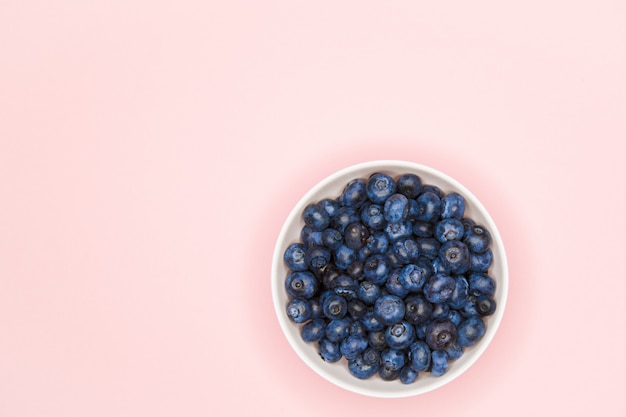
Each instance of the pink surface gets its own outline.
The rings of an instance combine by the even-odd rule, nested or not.
[[[0,417],[61,416],[221,416],[230,415],[317,416],[332,409],[332,415],[409,415],[496,416],[626,414],[623,394],[625,327],[622,321],[626,283],[622,269],[626,226],[623,159],[626,130],[626,5],[623,1],[431,2],[261,2],[35,1],[0,1],[0,413]],[[423,396],[393,400],[363,397],[332,386],[299,360],[280,331],[270,297],[270,265],[275,240],[290,209],[313,184],[342,167],[373,159],[406,159],[434,167],[461,181],[483,202],[498,225],[506,245],[510,271],[509,304],[499,332],[479,362],[451,384]]]

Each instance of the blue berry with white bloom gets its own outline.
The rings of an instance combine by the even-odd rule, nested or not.
[[[384,216],[387,221],[391,223],[396,223],[404,221],[407,217],[409,208],[408,199],[405,195],[401,194],[392,194],[385,202],[383,208]]]
[[[464,197],[459,194],[455,192],[450,192],[444,196],[441,200],[442,205],[441,210],[441,218],[453,218],[460,219],[463,217],[465,210],[465,206],[466,206]]]
[[[449,366],[448,355],[445,350],[436,350],[432,352],[432,363],[431,370],[431,374],[438,377],[444,375],[447,371]]]
[[[300,242],[296,242],[288,246],[284,254],[284,260],[288,268],[292,271],[307,271],[307,265],[305,259],[306,246]]]
[[[369,177],[367,185],[367,195],[370,200],[375,203],[384,203],[389,197],[395,193],[396,185],[392,177],[386,174],[380,173],[375,173]]]

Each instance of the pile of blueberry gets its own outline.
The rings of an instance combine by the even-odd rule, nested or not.
[[[307,205],[302,214],[304,222],[300,241],[290,244],[284,253],[284,260],[289,270],[284,284],[288,297],[286,313],[291,321],[300,325],[300,335],[305,342],[316,343],[321,358],[327,362],[336,362],[345,357],[351,374],[362,380],[376,375],[387,381],[399,379],[404,385],[414,382],[422,371],[439,377],[448,371],[449,362],[458,359],[467,347],[472,346],[484,336],[486,329],[484,318],[494,313],[496,306],[494,298],[496,282],[488,273],[492,263],[491,236],[487,228],[464,216],[466,203],[462,195],[454,192],[444,193],[438,186],[423,184],[419,176],[409,173],[395,177],[382,173],[374,173],[368,179],[360,178],[349,181],[338,198],[329,198]]]

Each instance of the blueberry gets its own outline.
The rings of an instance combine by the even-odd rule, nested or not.
[[[458,345],[462,347],[468,347],[473,345],[484,336],[486,330],[485,325],[480,316],[471,316],[461,323],[458,327]]]
[[[343,237],[340,231],[336,229],[332,228],[327,228],[322,231],[321,239],[321,243],[327,248],[335,250],[341,245],[343,241]]]
[[[487,316],[491,315],[495,312],[496,308],[496,302],[493,298],[483,295],[476,298],[475,304],[477,312],[481,316]]]
[[[439,216],[441,209],[441,200],[435,193],[427,191],[428,192],[423,192],[418,196],[416,200],[418,204],[419,212],[417,219],[421,221],[431,222],[437,220]]]
[[[463,225],[459,219],[453,218],[445,218],[438,222],[436,225],[434,236],[440,241],[438,242],[444,243],[450,240],[461,240],[464,234],[464,229]]]
[[[361,260],[355,260],[350,264],[346,270],[346,271],[350,277],[356,280],[359,280],[363,278],[364,266],[364,262]]]
[[[385,337],[385,330],[378,330],[374,331],[371,331],[368,336],[368,342],[371,348],[380,351],[385,350],[388,346]]]
[[[354,299],[347,302],[347,307],[349,316],[354,320],[359,320],[364,317],[367,311],[367,307],[361,300]]]
[[[447,263],[442,262],[442,260],[438,257],[437,257],[432,260],[433,273],[441,273],[449,275],[451,274],[450,269],[447,264]]]
[[[344,238],[346,246],[356,250],[362,248],[365,244],[370,234],[368,228],[360,222],[354,222],[347,226],[344,232]]]
[[[404,221],[407,218],[409,206],[407,197],[402,194],[393,194],[386,200],[384,204],[383,209],[385,220],[391,223],[396,223]]]
[[[301,336],[304,341],[309,343],[312,342],[316,342],[320,340],[324,337],[325,333],[326,324],[326,320],[322,319],[314,319],[310,321],[305,323],[301,328]]]
[[[292,322],[297,323],[301,323],[305,322],[310,319],[311,315],[311,310],[309,301],[305,299],[299,298],[293,298],[288,301],[286,308],[286,311],[289,318]]]
[[[379,365],[381,358],[381,350],[385,349],[386,344],[383,338],[383,344],[382,342],[383,349],[378,349],[370,346],[363,351],[362,356],[363,362],[367,364],[374,365],[374,364]],[[371,344],[368,340],[368,345],[372,345]]]
[[[406,296],[409,292],[402,284],[399,278],[401,269],[397,268],[393,268],[385,283],[385,289],[391,294],[402,298]]]
[[[432,358],[431,371],[430,371],[432,375],[438,377],[443,375],[447,372],[449,364],[448,361],[448,354],[444,351],[440,350],[436,350],[431,353]]]
[[[464,197],[459,194],[455,192],[450,192],[441,199],[442,204],[441,211],[441,218],[452,218],[461,219],[465,211],[465,207],[466,205]]]
[[[389,223],[385,226],[384,230],[390,242],[396,241],[400,239],[412,237],[413,233],[413,228],[411,222],[408,220],[404,220],[404,221]]]
[[[496,287],[496,283],[494,279],[485,273],[476,272],[469,275],[469,290],[470,294],[477,296],[481,295],[492,296],[495,292]]]
[[[420,254],[429,259],[434,259],[438,256],[441,245],[439,241],[433,238],[417,238],[416,242],[418,246]]]
[[[455,360],[459,359],[462,355],[464,350],[463,347],[462,347],[457,344],[452,344],[445,349],[445,351],[448,356],[448,360]]]
[[[398,379],[400,372],[399,370],[392,369],[384,367],[385,366],[380,366],[378,372],[379,377],[384,381],[392,381]]]
[[[413,233],[418,237],[422,237],[426,238],[433,237],[435,232],[435,226],[432,222],[426,221],[415,221],[413,224]]]
[[[393,256],[401,266],[417,260],[420,254],[420,250],[419,246],[415,240],[411,238],[407,238],[396,241],[391,244],[390,257]]]
[[[469,251],[476,253],[480,253],[486,251],[489,247],[492,240],[490,232],[483,226],[475,224],[465,228],[465,235],[463,241],[468,247]]]
[[[425,265],[408,264],[400,271],[399,278],[401,285],[409,292],[419,292],[422,288],[426,281],[429,277],[429,272]]]
[[[411,173],[401,175],[397,180],[396,185],[397,192],[402,194],[411,199],[415,199],[419,195],[422,190],[423,185],[420,177],[416,175]]]
[[[372,332],[376,331],[380,331],[385,329],[385,325],[379,321],[374,313],[373,308],[368,310],[360,320],[368,331]]]
[[[450,306],[454,309],[461,309],[468,300],[469,290],[469,285],[467,279],[462,275],[458,276],[454,277],[455,281],[455,287],[451,296],[448,302]]]
[[[365,280],[360,282],[357,291],[357,297],[365,303],[371,305],[373,305],[378,298],[379,298],[381,294],[381,290],[379,286],[370,282],[370,281]]]
[[[326,317],[324,316],[320,300],[317,296],[313,298],[309,299],[309,302],[311,310],[311,319],[318,319]]]
[[[401,369],[400,373],[399,378],[401,382],[402,383],[406,385],[411,384],[416,381],[417,377],[418,377],[418,373],[408,366],[406,366]]]
[[[432,303],[445,303],[450,299],[456,286],[456,281],[451,276],[439,273],[433,275],[426,283],[423,290],[424,295],[427,300]]]
[[[335,266],[331,264],[331,265],[324,269],[324,273],[322,276],[322,282],[324,289],[328,289],[332,288],[332,282],[338,277],[345,274],[345,271],[341,270]]]
[[[369,236],[366,242],[366,247],[370,250],[372,254],[382,254],[387,252],[389,245],[389,241],[385,233],[381,232],[375,232]]]
[[[457,327],[450,321],[446,319],[438,319],[429,324],[426,329],[426,342],[432,350],[440,350],[445,349],[449,346],[456,343],[457,337]]]
[[[296,271],[288,274],[285,283],[285,287],[288,295],[292,297],[311,298],[317,292],[319,284],[317,278],[309,271]]]
[[[325,198],[320,201],[319,204],[322,208],[324,208],[330,218],[332,219],[335,215],[340,207],[340,206],[339,202],[335,199]]]
[[[415,327],[406,321],[402,321],[398,323],[387,327],[385,333],[385,337],[387,344],[390,348],[397,349],[406,349],[409,345],[415,341]]]
[[[409,198],[408,201],[409,209],[408,207],[407,219],[412,222],[416,221],[419,214],[419,207],[416,200],[414,199]]]
[[[310,227],[305,225],[301,231],[301,239],[305,246],[322,245],[322,231],[315,231]]]
[[[462,317],[467,318],[474,316],[478,316],[480,315],[478,311],[476,303],[477,297],[473,296],[469,296],[467,301],[459,311]]]
[[[476,223],[473,219],[467,217],[463,217],[461,220],[462,223],[464,227],[465,233],[466,234],[468,233],[468,229],[473,226],[477,224]]]
[[[352,278],[346,275],[341,275],[333,281],[331,285],[331,289],[337,294],[347,299],[354,298],[358,285]]]
[[[363,336],[355,335],[349,335],[341,342],[340,347],[340,351],[345,358],[350,359],[354,359],[358,355],[364,351],[368,346],[368,341]]]
[[[367,195],[366,184],[365,180],[361,179],[354,179],[349,182],[345,187],[341,194],[340,198],[340,202],[342,206],[353,207],[357,208],[361,206],[367,199]]]
[[[392,177],[382,173],[375,173],[370,176],[367,183],[367,195],[370,200],[375,203],[384,203],[389,197],[395,193],[396,185]]]
[[[383,230],[386,224],[386,220],[385,220],[382,206],[378,204],[372,203],[367,203],[362,206],[360,214],[361,220],[369,229],[374,231]]]
[[[335,294],[331,294],[324,298],[322,305],[322,309],[324,316],[330,319],[340,319],[345,317],[347,313],[348,308],[346,299],[339,295]]]
[[[405,365],[406,361],[406,356],[404,351],[396,349],[388,348],[381,353],[381,362],[383,366],[393,370],[400,370]]]
[[[422,192],[423,193],[429,192],[434,194],[441,199],[444,195],[443,191],[437,186],[430,184],[423,185]]]
[[[423,295],[409,295],[405,299],[405,320],[414,325],[425,323],[430,320],[433,310],[433,305],[421,296]]]
[[[348,366],[349,372],[355,377],[362,380],[371,378],[373,376],[379,371],[379,363],[368,363],[364,361],[363,355],[358,355],[353,359],[348,361]]]
[[[354,262],[357,258],[357,254],[354,249],[350,248],[344,244],[341,244],[334,252],[334,261],[336,266],[341,269],[347,269],[353,261]]]
[[[437,304],[433,304],[433,309],[431,317],[433,320],[447,318],[448,315],[450,311],[450,308],[448,303],[435,303]]]
[[[493,260],[492,250],[488,249],[481,253],[470,252],[469,261],[469,270],[477,272],[487,272],[491,265]]]
[[[325,337],[332,342],[341,343],[345,338],[349,336],[350,329],[352,321],[346,317],[346,318],[330,320],[326,326],[325,331]]]
[[[303,212],[303,217],[304,223],[314,231],[321,231],[329,226],[330,222],[330,217],[327,212],[325,208],[318,204],[313,203],[306,206]]]
[[[305,261],[309,269],[320,269],[325,267],[329,263],[331,258],[331,252],[327,247],[314,245],[307,248],[305,255]]]
[[[360,217],[355,209],[351,207],[340,207],[337,211],[332,221],[331,226],[336,229],[343,234],[347,226],[352,223],[359,221]]]
[[[284,261],[288,268],[292,271],[305,271],[307,267],[304,256],[306,251],[306,247],[302,242],[297,242],[289,245],[284,253]]]
[[[463,318],[459,311],[455,309],[450,309],[448,313],[446,318],[451,321],[454,325],[458,327],[458,325],[462,322]]]
[[[417,372],[426,371],[430,367],[431,361],[431,351],[427,344],[423,341],[419,340],[409,345],[408,355],[409,361],[411,368]]]
[[[459,241],[453,240],[442,244],[439,250],[439,257],[446,268],[448,268],[451,273],[460,274],[465,273],[468,269],[470,265],[470,253],[465,244]]]
[[[383,295],[376,299],[374,306],[374,313],[378,321],[388,326],[398,323],[404,318],[405,312],[405,305],[401,298],[394,295],[389,294],[387,295]]]
[[[368,332],[367,331],[365,327],[361,322],[357,320],[353,320],[350,327],[349,335],[354,336],[358,336],[367,337]]]
[[[374,254],[367,259],[364,264],[364,269],[363,273],[365,278],[376,284],[380,284],[384,283],[390,271],[390,266],[387,259],[384,255],[380,254]]]
[[[331,341],[323,337],[318,343],[318,352],[321,358],[325,361],[331,363],[338,362],[342,356],[338,344]]]

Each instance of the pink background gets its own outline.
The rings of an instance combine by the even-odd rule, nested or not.
[[[626,223],[624,159],[626,127],[626,2],[619,0],[325,2],[268,1],[32,1],[0,0],[0,417],[61,416],[162,416],[291,415],[413,415],[496,416],[626,414],[623,389],[626,372],[624,315],[626,287],[623,271]],[[423,396],[391,400],[363,397],[333,386],[309,369],[290,348],[279,327],[271,302],[270,271],[272,252],[278,233],[291,208],[312,185],[342,167],[373,159],[404,159],[432,166],[461,181],[484,203],[499,227],[508,251],[510,272],[509,303],[499,333],[479,361],[453,383]]]

